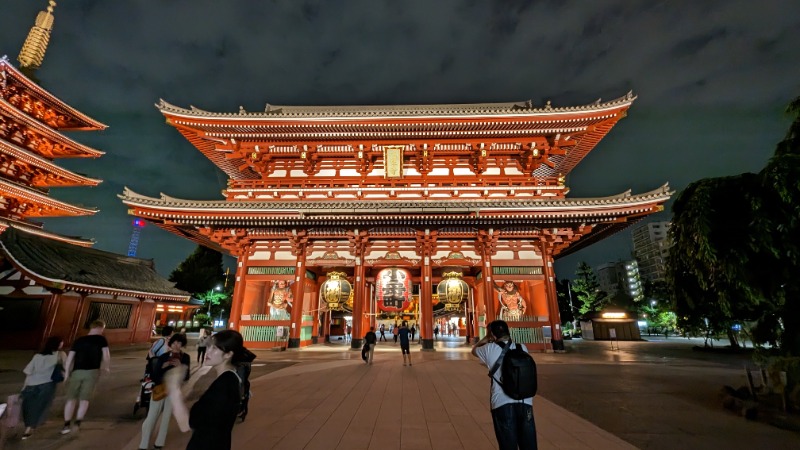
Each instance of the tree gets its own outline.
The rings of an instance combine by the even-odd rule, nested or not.
[[[229,307],[229,293],[216,290],[216,289],[211,289],[206,292],[195,294],[197,298],[203,301],[204,307],[203,312],[195,316],[197,319],[206,322],[213,320],[214,314],[223,307]],[[214,312],[211,308],[216,306]]]
[[[605,292],[601,291],[597,277],[591,267],[585,262],[581,262],[576,272],[576,277],[571,284],[574,297],[577,298],[581,305],[579,310],[581,314],[585,314],[589,312],[599,311],[604,307],[607,299]]]
[[[206,248],[207,247],[199,246],[170,274],[169,280],[175,282],[177,288],[187,291],[195,295],[212,290],[218,286],[222,286],[225,280],[222,263],[222,256],[220,252]]]
[[[566,279],[561,280],[556,280],[556,287],[558,304],[561,322],[562,326],[568,324],[572,324],[575,319],[575,312],[573,300],[570,298],[572,294],[569,286],[570,280]]]
[[[689,330],[726,331],[735,347],[736,341],[730,326],[737,322],[755,321],[753,335],[757,343],[776,342],[785,355],[800,356],[800,270],[800,96],[786,110],[794,117],[790,129],[765,168],[757,174],[747,173],[735,176],[701,179],[689,185],[678,197],[673,206],[674,219],[669,232],[673,243],[667,262],[668,282],[673,290],[673,299],[680,326]]]

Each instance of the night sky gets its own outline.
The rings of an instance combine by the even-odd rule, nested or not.
[[[55,10],[55,26],[44,62],[37,74],[43,86],[72,106],[111,127],[105,131],[70,133],[75,140],[107,153],[102,159],[58,160],[64,167],[105,181],[97,188],[54,188],[52,196],[70,202],[100,208],[93,217],[48,219],[45,227],[52,232],[95,238],[96,248],[124,254],[130,238],[132,218],[117,197],[125,185],[144,195],[166,194],[189,199],[220,199],[227,177],[170,126],[153,105],[161,98],[179,106],[226,112],[263,110],[265,103],[295,105],[471,103],[533,100],[534,105],[574,106],[624,96],[630,89],[639,97],[627,115],[567,178],[571,198],[615,195],[629,189],[638,194],[668,183],[676,192],[699,178],[759,171],[790,124],[782,108],[800,93],[800,1],[773,1],[561,1],[346,1],[92,0],[61,0]],[[7,54],[14,62],[38,11],[45,9],[46,0],[4,0],[0,6],[0,55]],[[166,276],[193,250],[194,244],[149,225],[143,232],[137,256],[155,259],[158,271]],[[594,265],[629,257],[633,245],[627,231],[557,262],[557,276],[570,278],[580,260]],[[653,219],[670,220],[666,211]]]

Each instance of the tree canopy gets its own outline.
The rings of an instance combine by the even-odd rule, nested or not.
[[[169,280],[175,282],[177,288],[184,290],[196,295],[197,294],[213,290],[215,287],[223,285],[225,281],[225,276],[223,273],[223,263],[221,253],[199,245],[170,275]]]
[[[580,303],[579,311],[582,314],[601,310],[607,301],[606,293],[600,290],[600,285],[596,275],[591,267],[585,261],[580,263],[576,273],[576,277],[571,284],[573,293]]]
[[[761,343],[770,342],[778,345],[785,354],[800,355],[800,244],[800,124],[800,96],[786,108],[794,120],[784,140],[779,143],[773,156],[760,172],[697,180],[681,192],[673,206],[673,221],[669,232],[673,243],[667,263],[669,281],[673,290],[673,299],[680,326],[687,329],[710,329],[729,332],[732,323],[747,321],[755,322],[754,338]]]

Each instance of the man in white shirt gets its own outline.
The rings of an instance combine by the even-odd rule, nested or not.
[[[515,400],[506,395],[499,382],[502,371],[498,370],[493,374],[490,388],[491,400],[491,412],[496,436],[500,450],[533,449],[537,448],[535,424],[532,407],[532,397],[521,400]],[[528,352],[524,345],[511,342],[509,329],[506,321],[498,320],[488,324],[486,336],[476,343],[472,349],[472,354],[479,358],[490,370],[501,355],[506,345],[521,345],[524,351]]]

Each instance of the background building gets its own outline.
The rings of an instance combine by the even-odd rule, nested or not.
[[[625,261],[609,262],[594,269],[597,275],[601,290],[607,293],[608,297],[613,300],[622,294],[636,302],[640,301],[643,297],[643,287],[637,262],[636,260]]]
[[[665,221],[660,222],[653,222],[638,224],[632,229],[633,248],[633,252],[639,267],[639,272],[643,280],[648,279],[652,281],[663,281],[665,278],[665,262],[668,255],[671,244],[668,238],[668,233],[671,222]]]

